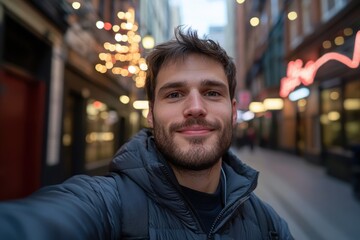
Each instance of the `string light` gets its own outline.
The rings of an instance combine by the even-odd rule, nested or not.
[[[101,52],[98,57],[100,61],[95,67],[96,71],[101,73],[105,73],[109,71],[116,75],[120,75],[124,77],[131,77],[135,82],[135,86],[139,88],[144,87],[146,75],[147,65],[145,59],[141,57],[139,44],[141,41],[141,36],[136,33],[138,26],[135,20],[135,12],[133,8],[129,8],[127,12],[118,12],[117,16],[122,22],[118,25],[112,25],[110,22],[96,21],[96,27],[101,30],[110,31],[114,31],[114,43],[106,42],[103,44],[103,48],[108,52]]]

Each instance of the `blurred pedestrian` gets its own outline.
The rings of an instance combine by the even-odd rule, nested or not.
[[[236,121],[236,103],[234,95],[236,85],[235,65],[219,44],[209,39],[200,39],[195,31],[177,28],[174,39],[159,45],[149,54],[146,87],[150,104],[148,119],[151,130],[142,130],[119,150],[112,161],[109,175],[92,177],[83,175],[75,176],[61,184],[44,188],[24,199],[0,204],[0,239],[182,239],[271,239],[292,239],[287,225],[270,206],[261,201],[253,192],[256,186],[258,173],[244,164],[233,154],[229,151],[232,135],[232,128]]]
[[[252,126],[251,126],[247,129],[246,136],[247,143],[249,146],[251,151],[255,150],[254,149],[254,147],[256,139],[256,132],[254,127]]]

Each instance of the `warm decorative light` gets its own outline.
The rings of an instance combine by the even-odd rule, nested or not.
[[[150,49],[154,48],[155,44],[155,42],[154,38],[150,35],[145,35],[142,40],[142,44],[145,49]]]
[[[134,14],[134,10],[132,8],[130,9],[129,10],[129,11],[125,13],[125,18],[129,20],[133,18],[134,17],[133,12]]]
[[[257,17],[252,17],[250,20],[250,25],[254,27],[258,26],[260,22],[260,19]]]
[[[344,100],[344,106],[345,110],[360,110],[360,98],[348,98]]]
[[[124,95],[123,95],[119,97],[120,102],[124,104],[128,104],[130,102],[130,98],[128,96]]]
[[[249,110],[253,112],[254,113],[259,113],[264,112],[266,111],[265,107],[262,102],[251,102],[249,105]]]
[[[291,22],[292,21],[297,19],[297,13],[294,11],[292,11],[288,13],[288,18]]]
[[[336,37],[334,41],[337,46],[343,45],[345,41],[343,36],[339,36],[337,37]]]
[[[297,87],[302,84],[307,86],[313,83],[316,74],[319,68],[330,60],[334,60],[339,62],[347,66],[347,67],[355,69],[355,68],[359,67],[360,61],[360,31],[358,31],[355,39],[353,56],[352,59],[342,54],[334,52],[330,52],[325,54],[315,61],[309,61],[304,65],[302,60],[298,59],[294,61],[289,61],[287,69],[287,76],[281,79],[279,96],[286,97]]]
[[[297,103],[297,104],[299,108],[303,108],[306,107],[307,103],[307,100],[305,99],[299,99]]]
[[[146,100],[136,100],[135,102],[134,100],[133,106],[135,109],[139,109],[143,110],[144,109],[148,109],[149,107],[148,101]]]
[[[136,67],[131,65],[128,67],[128,71],[132,74],[134,74],[136,71]]]
[[[332,121],[336,121],[340,119],[340,113],[337,111],[332,111],[327,114],[329,115],[327,115],[329,120]]]
[[[107,30],[111,30],[112,28],[112,24],[108,22],[105,22],[104,25],[104,29]]]
[[[145,81],[142,79],[138,81],[136,81],[135,86],[138,88],[143,88],[145,84]]]
[[[111,62],[106,62],[106,64],[105,65],[107,69],[112,69],[113,67],[113,63]]]
[[[115,24],[112,28],[112,29],[114,32],[118,32],[120,30],[120,26],[116,25]]]
[[[345,28],[343,31],[344,35],[347,36],[351,36],[353,33],[353,29],[351,28]]]
[[[97,21],[96,23],[96,27],[99,29],[103,29],[104,27],[104,22],[102,21]]]
[[[148,67],[146,63],[140,63],[139,67],[140,67],[141,70],[145,71],[149,68]]]
[[[266,110],[281,110],[283,108],[284,104],[283,99],[279,98],[266,98],[263,102],[263,104]]]
[[[73,9],[77,10],[78,9],[82,6],[81,5],[79,2],[75,1],[72,3],[72,5]]]
[[[238,4],[241,4],[245,2],[245,0],[236,0]]]
[[[106,73],[107,72],[107,68],[103,65],[101,64],[97,64],[95,67],[96,70],[101,73]]]
[[[331,41],[327,40],[325,41],[324,41],[322,45],[324,49],[328,49],[331,48],[332,44],[331,45]]]
[[[338,100],[340,96],[339,92],[337,91],[332,91],[329,95],[330,99],[334,101]]]
[[[125,13],[121,11],[119,13],[118,11],[118,15],[117,13],[118,18],[122,20],[123,19],[125,19]]]
[[[135,11],[133,8],[129,8],[127,12],[118,12],[117,16],[122,22],[118,25],[113,25],[108,22],[97,21],[96,26],[99,29],[103,29],[108,31],[112,30],[115,34],[114,37],[115,43],[105,42],[103,45],[105,52],[99,53],[99,60],[103,62],[96,65],[95,68],[99,73],[105,73],[109,70],[116,75],[120,75],[124,77],[132,77],[136,83],[136,87],[144,87],[144,85],[147,67],[144,58],[141,57],[139,44],[141,41],[141,36],[136,33],[138,26],[135,20]],[[120,28],[123,31],[120,33]]]

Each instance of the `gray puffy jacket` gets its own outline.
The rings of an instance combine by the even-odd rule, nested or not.
[[[185,199],[173,173],[157,150],[150,131],[142,130],[118,151],[110,166],[111,172],[108,176],[102,176],[92,177],[81,175],[73,177],[61,184],[43,188],[27,198],[10,202],[0,203],[0,239],[153,239],[249,239],[253,240],[263,239],[259,221],[254,205],[249,201],[250,197],[255,199],[267,208],[280,239],[292,239],[290,232],[285,221],[280,218],[271,207],[257,199],[253,192],[256,186],[258,173],[244,164],[229,151],[223,157],[223,169],[226,177],[223,183],[225,206],[215,221],[209,234],[205,234],[198,219],[191,206]]]

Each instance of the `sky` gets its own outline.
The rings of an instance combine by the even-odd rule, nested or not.
[[[226,25],[226,5],[225,0],[174,0],[173,3],[181,5],[181,10],[182,24],[189,26],[198,31],[199,35],[201,36],[208,33],[208,26],[222,26]]]

